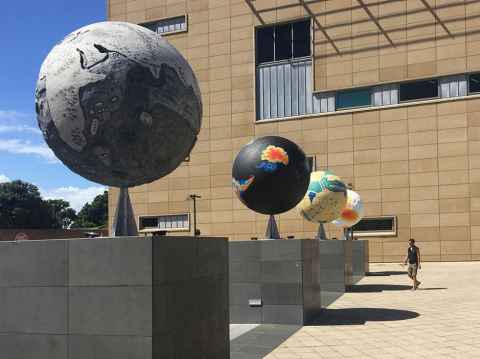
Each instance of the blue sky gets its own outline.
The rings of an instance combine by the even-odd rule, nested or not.
[[[2,48],[0,59],[0,182],[17,179],[23,180],[37,185],[45,198],[63,198],[71,202],[72,207],[79,209],[86,202],[104,190],[102,186],[88,181],[72,172],[57,160],[45,143],[37,126],[34,108],[34,91],[39,69],[44,59],[52,47],[66,35],[78,28],[91,23],[105,20],[106,16],[105,0],[90,0],[76,1],[54,0],[43,1],[29,0],[25,1],[8,1],[2,4],[2,13],[0,17],[0,41]]]

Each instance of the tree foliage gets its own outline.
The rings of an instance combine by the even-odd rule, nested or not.
[[[69,202],[61,199],[55,199],[43,200],[37,186],[16,179],[15,181],[0,183],[0,228],[9,229],[41,229],[64,228],[89,228],[102,226],[107,223],[108,197],[108,192],[106,191],[101,195],[97,196],[91,203],[86,203],[82,209],[77,214],[75,210],[71,208]]]
[[[51,228],[54,224],[54,219],[52,218],[48,203],[42,199],[39,191],[37,187],[28,183],[17,180],[16,181],[1,183],[0,186],[0,228],[23,228],[27,229],[36,228]]]
[[[88,228],[104,226],[108,220],[108,191],[104,191],[104,193],[95,197],[91,203],[86,203],[80,211],[78,212],[76,221],[74,222],[73,227],[78,228]]]
[[[50,199],[46,200],[47,206],[49,210],[49,215],[52,220],[52,224],[51,228],[70,228],[71,226],[77,218],[77,215],[75,210],[71,208],[69,202],[61,199]]]

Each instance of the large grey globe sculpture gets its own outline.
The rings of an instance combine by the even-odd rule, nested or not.
[[[61,161],[73,171],[92,181],[116,187],[129,187],[151,182],[168,174],[180,165],[190,153],[196,141],[201,125],[202,108],[201,97],[197,81],[190,66],[181,54],[161,36],[152,31],[137,25],[120,22],[102,22],[86,26],[70,34],[52,49],[41,68],[35,94],[38,123],[47,143]]]

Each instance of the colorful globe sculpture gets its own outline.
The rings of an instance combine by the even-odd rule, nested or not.
[[[297,206],[302,216],[309,221],[319,223],[331,222],[340,216],[342,210],[345,206],[347,201],[347,186],[341,181],[339,177],[328,171],[319,171],[311,173],[309,186],[304,197]]]
[[[84,27],[72,33],[52,49],[41,67],[35,95],[38,122],[47,143],[62,162],[73,171],[90,180],[111,186],[128,187],[151,182],[173,171],[189,154],[195,143],[201,126],[202,106],[199,88],[191,67],[178,51],[159,35],[141,26],[120,22],[101,22]]]
[[[234,189],[241,202],[251,209],[259,213],[272,215],[282,213],[292,209],[302,199],[309,184],[310,169],[305,154],[299,146],[287,139],[275,136],[267,136],[256,139],[244,146],[236,156],[233,166],[232,173]]]
[[[347,202],[344,208],[342,209],[340,217],[336,219],[333,223],[338,226],[345,227],[351,227],[358,223],[363,217],[364,213],[364,208],[363,203],[359,194],[351,190],[347,190]]]

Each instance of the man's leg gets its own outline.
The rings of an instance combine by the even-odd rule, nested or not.
[[[415,291],[420,283],[417,279],[417,272],[418,266],[417,264],[413,264],[412,267],[412,274],[413,283],[413,288]]]

